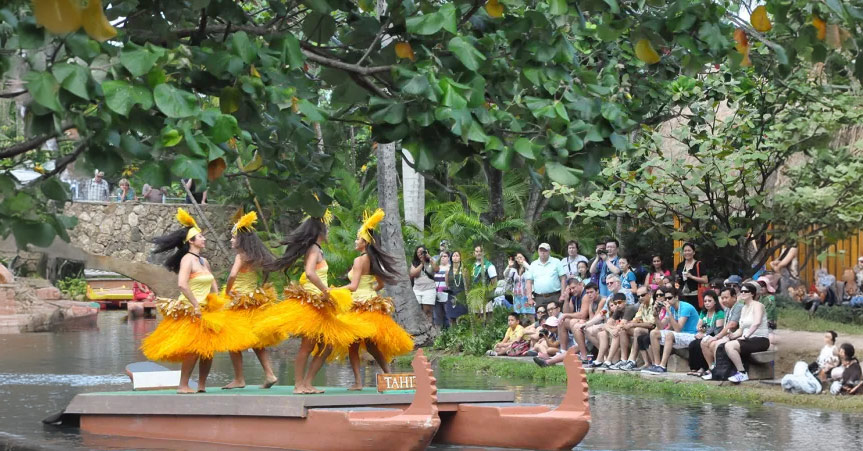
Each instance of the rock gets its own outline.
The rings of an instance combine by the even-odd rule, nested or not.
[[[54,287],[46,287],[44,288],[40,288],[36,290],[36,294],[39,299],[46,300],[58,300],[62,299],[62,294],[58,288]]]
[[[128,225],[132,227],[137,227],[138,225],[138,215],[133,212],[128,215],[127,220]]]
[[[4,265],[0,264],[0,284],[10,284],[14,283],[14,276]]]

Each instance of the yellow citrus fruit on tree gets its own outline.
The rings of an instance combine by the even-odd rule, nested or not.
[[[760,32],[766,32],[772,30],[772,25],[767,15],[767,11],[765,6],[761,5],[756,8],[752,13],[750,17],[750,22],[754,29]]]
[[[660,56],[654,49],[651,44],[647,39],[640,39],[636,44],[635,49],[635,53],[637,58],[648,64],[654,64],[660,61]]]
[[[409,59],[413,61],[416,59],[414,52],[411,46],[408,42],[399,42],[395,44],[395,52],[397,57],[404,59]]]
[[[87,0],[87,4],[82,13],[82,23],[88,35],[95,40],[102,42],[108,39],[115,37],[117,33],[116,29],[112,26],[105,16],[102,7],[101,0]]]
[[[503,5],[500,4],[498,0],[488,0],[485,5],[486,11],[490,17],[494,18],[498,18],[502,17],[504,9]]]
[[[812,24],[816,29],[817,33],[816,37],[820,40],[824,40],[826,36],[826,22],[818,17],[813,15]]]

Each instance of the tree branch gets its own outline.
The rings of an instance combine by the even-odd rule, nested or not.
[[[373,41],[362,56],[355,65],[360,66],[369,55],[380,40],[386,30],[390,26],[392,16],[389,16],[381,28]]]
[[[76,160],[85,149],[90,138],[83,138],[72,152],[55,160],[55,165],[54,169],[40,176],[28,184],[28,186],[34,186],[39,183],[62,172],[69,164]]]
[[[31,139],[5,148],[0,151],[0,159],[13,157],[23,153],[25,153],[40,146],[49,140],[57,137],[56,133],[45,135],[41,135]]]
[[[301,42],[301,52],[310,60],[325,66],[335,68],[362,75],[371,75],[377,73],[390,71],[393,67],[392,65],[380,66],[362,67],[356,64],[347,63],[343,61],[318,54],[313,51],[315,47],[307,43]]]
[[[29,91],[25,90],[20,90],[22,91],[17,91],[4,93],[0,93],[0,98],[5,98],[9,99],[10,98],[14,98],[25,94]]]
[[[469,11],[459,20],[458,25],[459,26],[463,25],[466,22],[475,14],[484,3],[484,2],[479,0],[475,0],[473,5]]]

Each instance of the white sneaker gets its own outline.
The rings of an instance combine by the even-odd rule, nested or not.
[[[497,354],[494,350],[490,350],[486,352],[486,356],[497,356]]]
[[[703,376],[702,374],[702,379],[705,380],[712,380],[712,375],[710,371],[708,370]]]
[[[739,383],[750,380],[749,379],[747,373],[743,372],[737,372],[732,376],[728,378],[728,380],[734,383]]]

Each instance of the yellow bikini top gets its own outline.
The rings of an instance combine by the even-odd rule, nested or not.
[[[360,301],[369,299],[377,296],[378,295],[374,288],[377,286],[377,281],[374,275],[367,274],[361,276],[357,289],[354,292],[352,296],[355,301]],[[348,277],[352,276],[353,272]]]
[[[323,260],[318,263],[316,267],[315,272],[321,280],[326,287],[328,281],[327,277],[328,269],[327,261]],[[311,292],[315,294],[320,294],[322,293],[320,289],[308,280],[307,276],[305,272],[303,272],[300,278],[299,282],[302,287],[306,290]]]
[[[254,292],[258,284],[258,278],[257,273],[253,270],[239,272],[236,277],[233,285],[232,290],[238,294],[250,294]]]
[[[208,301],[207,297],[210,292],[214,278],[213,274],[205,270],[190,274],[189,287],[196,299],[201,310],[204,310],[207,305]],[[182,292],[177,299],[167,299],[161,298],[157,300],[157,308],[164,316],[177,318],[182,316],[193,315],[194,309],[191,302]]]

